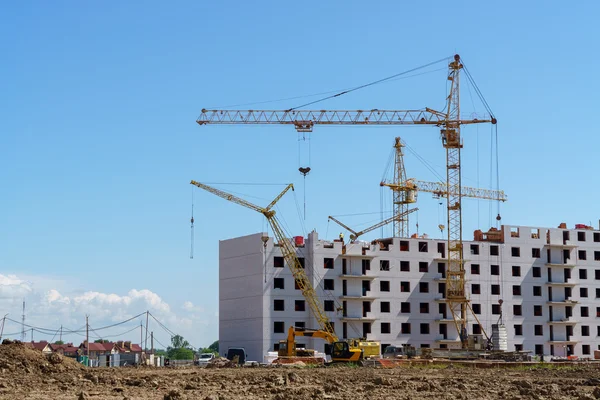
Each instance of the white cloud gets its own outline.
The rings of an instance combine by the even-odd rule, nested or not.
[[[0,299],[10,299],[22,297],[28,295],[32,290],[31,283],[21,279],[14,275],[4,275],[0,274]]]
[[[200,306],[195,306],[191,301],[187,301],[183,304],[182,308],[187,311],[190,312],[198,312],[202,313],[205,311],[204,307]]]
[[[45,299],[49,304],[54,303],[69,304],[71,300],[67,297],[61,295],[57,290],[53,289],[52,289],[45,293]]]
[[[26,323],[33,326],[55,329],[63,326],[77,329],[85,325],[85,316],[89,315],[90,326],[94,329],[124,321],[148,310],[154,316],[172,331],[181,334],[193,344],[199,346],[205,346],[217,338],[217,321],[211,313],[187,300],[183,305],[179,316],[160,295],[148,289],[131,289],[126,294],[108,293],[97,291],[82,291],[75,287],[70,288],[55,278],[37,277],[28,277],[28,282],[15,275],[0,275],[0,311],[8,312],[14,320],[20,319],[22,300],[26,299],[27,306],[26,315]],[[120,326],[97,332],[98,335],[109,336],[130,330],[141,323],[145,326],[145,315]],[[170,334],[149,318],[149,331],[154,331],[156,339],[165,345],[169,344]],[[129,340],[139,340],[140,331],[132,331],[129,335]],[[66,340],[82,341],[81,334],[74,334]],[[5,328],[10,332],[20,331],[19,325]],[[52,338],[37,334],[36,340]],[[53,289],[48,286],[48,282],[56,285]],[[32,281],[46,284],[32,284]]]

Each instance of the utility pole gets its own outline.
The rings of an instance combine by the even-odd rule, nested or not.
[[[0,341],[1,343],[4,328],[6,319],[7,315],[8,317],[8,312],[2,319],[2,326],[0,330]]]
[[[151,354],[154,354],[154,347],[153,332],[151,332]]]
[[[149,311],[147,311],[146,314],[146,332],[144,346],[144,351],[146,351],[148,350],[147,346],[148,334],[148,323]]]
[[[34,340],[33,334],[34,330],[35,329],[31,328],[31,341],[33,344]]]
[[[140,348],[142,347],[143,341],[143,328],[142,321],[140,321]]]
[[[63,328],[61,324],[60,333],[60,340],[59,338],[60,342],[62,342],[62,328]]]
[[[23,301],[23,305],[22,322],[22,326],[21,341],[24,342],[25,342],[26,338],[25,325],[25,301]]]
[[[89,325],[88,320],[89,316],[87,314],[86,316],[86,348],[87,360],[87,365],[85,366],[89,366]]]

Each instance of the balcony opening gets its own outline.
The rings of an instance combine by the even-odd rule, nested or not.
[[[371,289],[370,281],[362,281],[362,294],[363,296],[367,296],[367,294]]]
[[[437,245],[437,252],[440,253],[441,258],[446,258],[445,249],[445,243],[441,242],[438,242]]]
[[[439,332],[443,339],[446,340],[447,340],[447,324],[440,324],[439,327]]]
[[[369,323],[365,322],[364,324],[363,322],[363,337],[366,338],[367,338],[368,334],[372,333],[371,332],[371,323]]]
[[[362,315],[365,319],[371,310],[371,302],[367,301],[364,301],[362,304]]]
[[[566,264],[567,264],[570,259],[570,250],[563,250],[563,263]]]

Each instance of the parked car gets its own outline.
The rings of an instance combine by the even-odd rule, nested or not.
[[[404,345],[400,347],[398,346],[387,346],[383,354],[383,358],[410,358],[414,357],[416,353],[416,349],[412,346],[408,345]]]
[[[227,353],[227,357],[226,358],[231,361],[233,361],[235,356],[238,356],[238,365],[244,365],[246,361],[246,352],[244,348],[229,348]]]
[[[206,366],[209,362],[215,358],[214,354],[212,353],[201,353],[197,361],[197,365],[202,366]]]

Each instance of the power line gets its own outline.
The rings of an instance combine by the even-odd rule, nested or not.
[[[24,326],[28,328],[33,328],[37,332],[48,335],[56,334],[54,333],[58,330],[55,328],[46,328],[29,325],[25,324]],[[96,329],[96,331],[101,330],[107,329],[124,324],[145,314],[145,311],[135,316],[123,321],[114,324],[101,327]],[[62,329],[63,333],[72,333],[77,334],[85,332],[85,326],[76,330],[71,330],[63,327]],[[19,324],[22,322],[16,321],[10,318],[6,317],[6,320]]]

